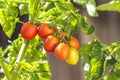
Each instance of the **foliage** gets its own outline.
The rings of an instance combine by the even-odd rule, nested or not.
[[[11,0],[0,0],[0,23],[6,35],[10,38],[11,38],[15,29],[17,23],[23,23],[21,24],[25,23],[19,19],[19,16],[28,15],[29,15],[29,21],[27,22],[30,22],[39,26],[42,23],[46,22],[50,23],[51,27],[56,26],[57,29],[61,31],[66,33],[66,36],[68,40],[69,40],[73,33],[77,32],[79,30],[77,29],[82,29],[85,33],[87,35],[92,35],[94,39],[86,44],[82,45],[80,50],[79,51],[79,55],[82,55],[82,63],[84,68],[84,72],[86,80],[115,80],[119,80],[120,78],[120,42],[111,43],[111,45],[106,45],[99,40],[95,35],[94,33],[95,29],[93,26],[88,24],[85,17],[79,14],[79,9],[76,8],[70,0]],[[43,39],[39,38],[38,36],[34,39],[30,41],[23,40],[23,39],[20,34],[17,39],[13,41],[9,41],[9,45],[4,49],[3,50],[1,46],[0,49],[0,64],[2,68],[5,75],[4,79],[2,80],[12,80],[10,79],[19,80],[49,80],[51,76],[51,74],[49,68],[50,64],[48,62],[45,52],[43,48]],[[107,3],[97,6],[95,0],[74,0],[72,1],[81,5],[87,9],[89,15],[93,17],[97,17],[98,15],[97,11],[105,11],[103,10],[112,11],[116,11],[120,12],[120,1],[118,0],[113,0]],[[3,56],[7,55],[7,57]]]

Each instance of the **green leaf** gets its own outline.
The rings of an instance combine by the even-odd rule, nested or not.
[[[103,71],[103,63],[100,59],[99,61],[99,57],[95,58],[92,58],[91,63],[91,68],[90,72],[91,74],[92,80],[96,80],[102,75]]]
[[[98,16],[98,14],[96,10],[96,6],[95,6],[92,4],[86,4],[86,8],[89,15],[89,16],[96,17]]]
[[[73,0],[74,2],[84,6],[88,3],[88,0]]]
[[[10,38],[12,35],[14,31],[16,23],[16,19],[19,19],[17,18],[18,12],[18,11],[16,7],[8,7],[8,8],[0,11],[1,16],[0,17],[1,22],[0,22],[6,35]]]
[[[13,68],[13,65],[7,65],[8,72],[9,70],[10,72]]]
[[[61,11],[65,11],[74,9],[74,7],[72,3],[70,2],[58,3],[57,1],[56,6],[56,7],[60,9]]]
[[[6,7],[5,3],[1,2],[0,3],[0,9],[2,9]]]
[[[52,15],[57,14],[56,8],[52,8],[50,9],[46,12],[44,12],[38,17],[41,18],[46,18]]]
[[[117,61],[114,57],[111,57],[110,61],[109,59],[108,62],[110,65],[114,65]]]
[[[77,4],[84,6],[82,7],[86,7],[87,11],[89,15],[89,16],[96,17],[98,16],[98,14],[96,10],[96,5],[95,0],[72,0],[76,3],[79,3]]]
[[[116,53],[118,53],[116,55],[116,59],[119,60],[120,60],[120,49],[118,49]]]
[[[31,69],[32,67],[33,66],[29,63],[25,62],[20,62],[20,66],[22,66],[22,68],[27,69]]]
[[[115,65],[115,67],[114,72],[117,77],[120,78],[120,61],[118,61]]]
[[[28,5],[26,4],[20,4],[19,8],[20,12],[20,14],[21,16],[25,14],[28,14]]]
[[[87,55],[90,54],[92,46],[93,45],[86,44],[82,44],[80,50],[79,49],[79,54]]]
[[[55,7],[55,4],[51,2],[46,2],[44,6],[45,11],[49,11],[47,10],[51,9]]]
[[[91,25],[86,25],[86,27],[84,27],[84,30],[87,35],[88,35],[92,34],[95,30],[95,27]]]
[[[41,0],[30,0],[29,7],[30,20],[31,23],[34,23],[35,17],[36,16],[38,16],[40,4]]]
[[[112,2],[102,4],[98,6],[97,5],[97,10],[104,11],[115,11],[120,12],[120,1],[110,1]]]
[[[111,72],[110,73],[106,78],[105,80],[119,80],[113,71]]]

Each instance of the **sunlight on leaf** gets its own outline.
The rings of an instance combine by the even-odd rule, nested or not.
[[[102,4],[102,5],[97,6],[97,10],[104,11],[115,11],[120,12],[120,2],[118,1],[110,1],[112,2]]]

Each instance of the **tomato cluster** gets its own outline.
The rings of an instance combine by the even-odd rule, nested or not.
[[[42,23],[40,26],[36,27],[36,25],[32,24],[27,22],[27,23],[24,24],[21,29],[21,33],[22,37],[26,40],[30,40],[34,39],[37,34],[39,34],[37,35],[41,38],[43,38],[44,42],[44,44],[43,45],[46,52],[50,53],[54,52],[55,55],[57,59],[61,60],[65,60],[68,63],[72,65],[78,64],[77,63],[79,59],[78,51],[80,47],[79,41],[74,37],[70,37],[72,38],[66,43],[63,41],[62,43],[61,41],[63,37],[65,39],[66,36],[64,35],[66,34],[61,32],[55,28],[50,28],[48,23]],[[54,34],[56,33],[59,32],[59,36],[55,36]]]

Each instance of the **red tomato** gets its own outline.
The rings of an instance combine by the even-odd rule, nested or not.
[[[26,23],[22,26],[22,27],[20,32],[23,38],[27,40],[31,40],[35,37],[37,33],[37,29],[36,25],[32,24],[28,22]]]
[[[70,50],[69,46],[68,45],[64,43],[60,43],[59,45],[58,43],[58,47],[57,45],[54,51],[56,57],[60,60],[64,60],[69,56]]]
[[[55,29],[53,29],[49,28],[49,24],[48,23],[45,23],[41,24],[38,28],[37,32],[39,36],[39,37],[44,38],[45,38],[49,35],[53,34],[55,31]]]
[[[78,51],[80,47],[79,41],[74,37],[72,37],[69,43],[70,46],[77,49]]]
[[[55,48],[58,44],[59,42],[58,38],[57,38],[52,35],[50,35],[45,39],[44,44],[44,49],[48,52],[53,52]]]

